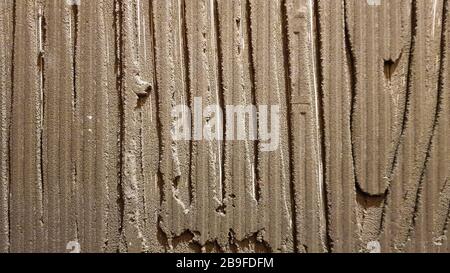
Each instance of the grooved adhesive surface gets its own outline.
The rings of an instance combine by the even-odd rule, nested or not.
[[[450,0],[77,0],[0,0],[0,252],[68,252],[68,244],[75,243],[85,252],[371,252],[373,245],[380,246],[382,252],[449,252],[450,186]],[[180,140],[176,133],[180,120],[187,122]],[[178,109],[183,111],[180,119],[173,114]],[[244,113],[228,111],[230,105]]]

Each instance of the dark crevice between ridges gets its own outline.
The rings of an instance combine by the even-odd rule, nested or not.
[[[121,252],[122,248],[127,252],[128,246],[124,232],[125,216],[125,207],[124,186],[123,188],[124,179],[123,175],[125,170],[124,162],[125,150],[125,108],[123,100],[124,94],[123,79],[122,81],[123,73],[123,65],[122,57],[123,41],[122,37],[123,25],[123,4],[122,0],[114,0],[114,26],[116,35],[115,40],[115,58],[116,78],[116,84],[118,92],[117,94],[118,98],[119,118],[119,156],[118,169],[119,171],[118,176],[119,180],[117,186],[118,196],[116,201],[118,206],[119,220],[118,232],[120,237],[117,252]]]
[[[145,155],[144,151],[146,138],[145,137],[144,128],[149,125],[145,123],[144,114],[147,110],[144,106],[148,103],[152,103],[149,99],[153,90],[153,83],[146,87],[148,88],[143,88],[145,93],[137,95],[137,106],[135,109],[135,116],[137,113],[137,132],[138,130],[137,139],[138,137],[137,146],[137,163],[139,166],[139,171],[138,176],[140,181],[146,181],[145,162]],[[135,30],[137,30],[134,37],[134,41],[139,41],[139,35],[141,21],[139,19],[137,11],[141,9],[141,2],[135,2],[133,7],[135,19]],[[141,44],[138,42],[137,48],[135,49],[136,55],[136,60],[139,61],[139,75],[142,76],[140,73],[142,68],[142,64],[148,62],[147,56],[143,56],[141,53]],[[143,215],[147,215],[145,195],[145,187],[140,187],[140,199],[142,206],[142,211]],[[147,218],[145,217],[136,225],[139,230],[147,226]],[[144,252],[147,251],[145,244],[145,235],[141,242],[141,246],[144,250]],[[144,41],[147,38],[146,34],[144,29],[143,37]],[[145,24],[145,15],[144,17],[143,24]]]
[[[283,52],[284,68],[286,85],[286,99],[287,111],[289,114],[287,121],[288,136],[289,164],[290,172],[289,170],[290,192],[292,218],[294,223],[293,226],[292,233],[294,245],[294,251],[298,253],[301,251],[300,246],[301,243],[297,224],[299,219],[297,208],[300,204],[296,204],[296,187],[293,175],[292,174],[292,170],[294,170],[294,162],[295,158],[293,138],[292,124],[294,116],[291,103],[292,103],[292,81],[291,77],[293,73],[289,43],[289,19],[287,7],[287,0],[283,0],[281,3],[281,8],[282,32]]]
[[[247,31],[246,31],[248,43],[248,65],[250,82],[251,94],[252,105],[257,105],[256,85],[255,74],[255,60],[254,43],[253,39],[254,37],[253,33],[252,10],[252,6],[249,0],[245,0],[246,20],[246,25]],[[254,191],[256,201],[259,202],[261,198],[261,187],[260,183],[261,179],[259,169],[259,151],[260,145],[259,138],[258,136],[254,144],[254,151],[253,158],[254,162],[255,180],[256,182],[254,186],[255,192]],[[259,136],[259,122],[257,122],[257,133]]]
[[[181,40],[183,51],[182,61],[184,72],[184,79],[183,79],[185,86],[184,85],[186,97],[188,101],[186,102],[189,107],[193,106],[192,105],[191,83],[190,70],[190,63],[191,61],[189,51],[188,29],[187,24],[187,9],[185,0],[181,0],[181,27],[180,31],[182,40]],[[193,152],[193,143],[191,140],[189,143],[189,163],[188,186],[188,190],[189,206],[192,206],[194,199],[193,176],[192,172]]]
[[[384,60],[384,70],[385,78],[390,82],[400,62],[402,54],[400,52],[400,56],[397,59],[393,60],[392,59],[386,60]]]
[[[45,184],[44,177],[44,135],[46,102],[45,91],[46,87],[45,74],[45,59],[44,52],[46,52],[45,47],[47,46],[46,42],[47,38],[47,25],[45,15],[44,7],[41,6],[41,12],[38,19],[41,23],[39,25],[41,29],[39,30],[41,37],[39,37],[42,48],[40,48],[40,52],[38,52],[38,62],[40,77],[40,96],[39,98],[41,102],[39,115],[40,115],[39,142],[39,177],[41,189],[41,208],[43,211],[44,207]],[[43,225],[44,221],[44,214],[42,210],[42,215],[40,215],[40,221]]]
[[[219,104],[222,110],[225,108],[225,103],[223,81],[223,60],[222,37],[220,29],[219,8],[217,0],[213,0],[214,8],[214,18],[215,20],[214,24],[216,36],[216,40],[218,63],[218,80],[217,78],[218,84]],[[222,121],[223,125],[221,147],[222,151],[221,158],[221,167],[222,177],[220,182],[222,187],[222,192],[220,193],[222,196],[222,205],[216,211],[225,214],[226,212],[226,206],[225,202],[226,196],[227,191],[225,181],[225,166],[226,154],[225,143],[226,129],[226,111],[223,112]]]
[[[434,237],[434,242],[438,242],[443,240],[447,234],[449,230],[448,230],[450,223],[450,203],[448,199],[448,195],[450,187],[450,181],[448,176],[444,181],[443,185],[440,190],[439,195],[440,196],[439,201],[439,209],[437,212],[439,216],[443,217],[442,224],[440,220],[433,225],[435,233],[433,233]]]
[[[78,72],[77,68],[78,48],[78,39],[79,17],[79,9],[78,5],[72,5],[70,8],[70,15],[73,22],[73,31],[71,28],[71,32],[74,36],[70,38],[73,39],[72,52],[72,90],[72,114],[73,122],[77,120],[78,102],[78,89],[77,80]],[[76,185],[78,177],[78,173],[77,158],[72,159],[72,185],[73,187],[72,192],[73,194],[71,198],[74,198],[75,200],[74,204],[78,204],[75,195],[79,193],[76,192]],[[75,215],[74,219],[75,223],[75,238],[78,242],[80,239],[80,225],[78,220],[79,214],[78,208],[75,208]],[[76,150],[75,154],[76,156],[78,152]]]
[[[11,203],[13,199],[11,190],[12,186],[12,156],[11,152],[12,148],[12,126],[14,98],[15,82],[15,64],[14,60],[15,56],[16,32],[16,28],[17,20],[16,16],[17,6],[17,2],[18,1],[14,0],[13,4],[13,8],[12,25],[13,26],[12,33],[12,39],[11,70],[11,87],[9,116],[10,122],[9,120],[8,139],[8,173],[9,177],[8,182],[8,199],[9,197],[8,204],[8,252],[11,253],[11,209],[12,205]]]
[[[137,112],[138,116],[138,120],[139,128],[137,128],[138,134],[138,140],[137,144],[138,154],[138,158],[139,172],[138,176],[140,181],[145,181],[145,173],[146,175],[144,164],[144,160],[145,156],[144,155],[145,141],[144,130],[144,126],[148,126],[148,125],[144,123],[144,120],[143,109],[141,109]],[[145,203],[146,203],[145,196],[145,187],[140,188],[140,194],[143,194],[140,198],[142,206],[143,214],[143,215],[147,215]],[[138,224],[140,229],[142,225],[146,226],[146,217],[142,218],[143,224],[142,223]],[[142,241],[142,247],[145,248],[144,245],[145,245]]]
[[[415,194],[415,202],[412,217],[412,222],[410,226],[409,226],[407,239],[411,238],[414,231],[417,225],[417,219],[419,215],[419,210],[421,206],[421,200],[422,194],[424,187],[424,181],[426,177],[427,169],[432,153],[433,144],[435,139],[437,129],[439,122],[440,115],[442,112],[442,107],[444,91],[444,74],[446,71],[445,66],[445,62],[447,58],[446,52],[447,40],[447,32],[448,22],[447,18],[449,10],[449,0],[444,0],[443,5],[441,39],[440,43],[439,66],[439,70],[437,91],[437,95],[434,118],[431,133],[429,137],[425,159],[420,174],[417,188]]]
[[[389,205],[391,190],[392,183],[394,178],[394,173],[398,165],[398,162],[400,150],[406,131],[409,120],[410,106],[410,101],[412,85],[414,53],[415,53],[417,33],[418,24],[417,15],[417,0],[412,0],[411,7],[411,36],[407,69],[406,90],[405,101],[402,120],[401,125],[401,132],[395,147],[393,160],[391,166],[388,177],[389,181],[389,185],[387,187],[385,195],[385,199],[382,210],[382,216],[380,224],[379,235],[383,233],[386,227],[386,222],[387,210]]]
[[[73,42],[74,40],[72,52],[73,50],[72,63],[72,73],[73,73],[72,77],[73,83],[72,82],[73,96],[73,107],[75,111],[77,108],[78,101],[77,86],[76,79],[77,81],[77,70],[76,61],[77,57],[78,37],[78,28],[79,20],[78,15],[79,11],[78,9],[78,5],[72,5],[71,14],[72,17],[74,22],[74,32]]]
[[[357,65],[356,56],[350,35],[349,19],[348,8],[348,2],[344,0],[344,32],[345,50],[347,65],[349,71],[350,93],[351,97],[350,106],[350,132],[351,154],[354,188],[356,196],[356,201],[365,207],[371,198],[361,187],[360,182],[358,178],[356,167],[357,167],[354,135],[355,125],[354,121],[356,108],[357,84]],[[364,228],[364,222],[365,218],[363,215],[362,223],[361,224]],[[364,200],[360,203],[359,200]],[[359,234],[360,237],[363,234]]]
[[[160,92],[158,81],[159,74],[157,71],[158,58],[156,42],[156,37],[155,18],[157,18],[156,11],[154,7],[155,2],[149,0],[149,10],[150,28],[152,40],[152,46],[151,48],[153,56],[154,90],[155,98],[157,126],[158,146],[158,156],[159,158],[158,163],[157,180],[158,178],[157,184],[159,192],[159,204],[157,220],[157,236],[159,240],[162,245],[168,245],[161,243],[161,239],[166,242],[168,241],[168,237],[161,226],[163,222],[162,213],[162,206],[166,199],[164,188],[164,179],[161,168],[161,162],[163,162],[163,138],[161,128],[163,128],[162,124],[161,111],[161,100],[159,92]]]
[[[444,225],[441,232],[441,236],[445,236],[448,232],[449,231],[450,219],[450,201],[447,207],[447,212],[446,217],[444,223]],[[444,189],[447,188],[447,184],[450,183],[450,182],[449,178],[447,178],[444,184]],[[441,193],[441,195],[443,191],[442,189]]]
[[[158,214],[157,219],[157,237],[156,235],[159,244],[163,247],[165,252],[167,253],[170,249],[170,244],[169,239],[167,235],[162,228],[160,223],[162,223],[162,218],[161,214]]]
[[[329,196],[331,194],[328,188],[327,173],[328,168],[326,143],[327,135],[325,111],[325,96],[323,87],[324,79],[324,72],[322,58],[323,51],[322,38],[322,31],[320,9],[320,1],[313,1],[313,15],[312,22],[314,25],[315,34],[314,32],[316,58],[317,68],[315,72],[317,75],[317,79],[318,99],[321,100],[317,103],[319,107],[318,112],[320,117],[318,121],[319,125],[322,158],[321,159],[323,168],[322,172],[323,186],[323,201],[324,205],[326,238],[325,245],[327,252],[332,252],[334,245],[333,239],[331,235],[330,222],[331,214]]]
[[[411,17],[411,34],[410,49],[408,61],[406,85],[406,94],[402,120],[401,125],[401,133],[395,146],[394,156],[389,173],[389,180],[391,181],[393,178],[394,172],[398,164],[398,159],[402,142],[405,136],[406,131],[409,120],[410,106],[410,101],[412,85],[413,69],[414,53],[416,46],[417,31],[418,25],[417,20],[417,4],[416,0],[412,0]]]
[[[69,9],[71,19],[74,23],[70,32],[75,36],[69,38],[73,39],[72,50],[72,59],[71,61],[72,75],[72,127],[76,118],[78,107],[77,84],[77,65],[78,39],[78,26],[79,22],[78,15],[79,11],[77,5],[72,5]],[[71,198],[76,199],[75,195],[76,195],[74,183],[76,183],[78,174],[77,165],[76,159],[71,159],[72,171],[72,185],[74,188],[72,188],[72,194]],[[75,215],[74,219],[75,223],[75,238],[78,242],[80,240],[79,236],[80,232],[79,233],[78,213],[78,209],[75,208]],[[74,204],[78,203],[75,200]]]
[[[196,240],[202,235],[198,232],[187,229],[180,233],[180,235],[174,236],[173,234],[170,239],[160,226],[158,226],[158,230],[157,239],[160,244],[164,249],[165,253],[173,253],[177,251],[177,247],[182,244],[186,244],[188,248],[190,253],[203,253],[203,247],[206,249],[212,245],[221,251],[216,241],[209,243],[207,243],[203,246]],[[161,221],[160,217],[158,217],[158,221]]]

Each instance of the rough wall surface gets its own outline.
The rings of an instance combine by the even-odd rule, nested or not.
[[[66,252],[68,242],[77,242],[85,252],[369,252],[374,241],[384,252],[449,252],[448,232],[450,213],[450,0],[33,0],[2,0],[0,4],[0,252]],[[173,108],[178,105],[196,106],[200,97],[204,107],[211,105],[279,105],[279,146],[268,153],[260,139],[227,140],[236,128],[217,130],[220,135],[211,140],[200,139],[175,140]],[[192,113],[191,127],[196,119],[210,127],[231,121],[228,112],[214,117]],[[250,121],[245,131],[252,131]]]

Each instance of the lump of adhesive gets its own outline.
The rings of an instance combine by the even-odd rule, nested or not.
[[[149,82],[142,80],[142,79],[138,74],[135,78],[136,84],[136,88],[133,89],[135,93],[138,97],[145,97],[149,95],[152,91],[152,86]]]

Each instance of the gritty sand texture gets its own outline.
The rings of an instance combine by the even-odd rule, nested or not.
[[[379,1],[353,0],[91,0],[70,1],[61,0],[1,0],[0,5],[0,252],[67,252],[66,245],[72,241],[78,242],[83,252],[369,252],[374,242],[380,245],[382,252],[449,252],[450,180],[450,0],[383,0]],[[280,105],[280,144],[274,152],[262,152],[260,141],[175,141],[172,134],[173,124],[172,110],[175,105],[193,105],[196,97],[202,97],[204,105]]]

